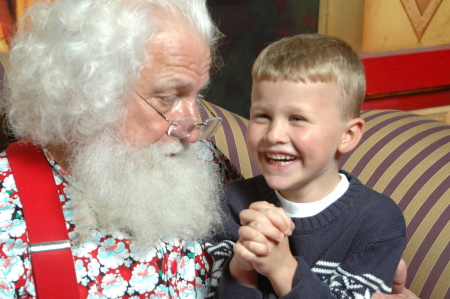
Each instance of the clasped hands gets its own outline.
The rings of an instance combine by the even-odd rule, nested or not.
[[[233,250],[235,254],[230,262],[230,275],[239,283],[246,286],[256,288],[258,287],[257,276],[258,273],[267,277],[271,283],[276,294],[279,298],[291,291],[293,279],[296,269],[298,263],[291,253],[289,246],[288,238],[296,227],[283,208],[277,207],[270,203],[261,201],[252,203],[248,209],[241,211],[240,216],[241,227],[238,232],[240,238],[236,243]],[[378,293],[373,294],[372,299],[384,299],[417,298],[412,292],[405,288],[407,269],[406,263],[401,259],[394,278],[392,289],[394,294],[390,295]]]

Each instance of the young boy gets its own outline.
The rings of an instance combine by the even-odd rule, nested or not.
[[[401,210],[390,198],[366,187],[353,175],[339,169],[339,160],[342,155],[353,150],[361,139],[365,122],[359,117],[365,90],[365,79],[363,66],[356,54],[347,44],[333,37],[313,34],[284,38],[267,47],[255,61],[252,71],[253,83],[251,99],[252,103],[247,138],[251,158],[263,175],[227,185],[227,199],[225,211],[228,215],[225,232],[216,237],[216,241],[229,240],[236,242],[233,249],[235,254],[225,262],[216,297],[225,298],[336,298],[370,298],[374,292],[390,293],[393,277],[405,245],[405,223]]]

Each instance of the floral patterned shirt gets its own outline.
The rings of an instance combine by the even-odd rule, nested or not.
[[[45,146],[44,152],[52,168],[64,215],[66,220],[81,298],[97,299],[104,298],[206,298],[211,276],[212,260],[206,250],[205,244],[188,237],[176,240],[166,240],[154,248],[142,248],[135,246],[124,232],[118,232],[107,235],[95,230],[91,231],[91,239],[81,242],[74,232],[73,206],[66,191],[70,177],[54,160]],[[0,298],[36,298],[32,267],[28,250],[28,237],[26,231],[26,220],[23,215],[21,202],[5,152],[1,152],[0,158]],[[239,172],[223,154],[210,142],[204,141],[209,163],[215,171],[222,173],[224,183],[242,178]]]

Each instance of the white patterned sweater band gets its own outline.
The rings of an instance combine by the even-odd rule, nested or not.
[[[70,241],[68,240],[64,240],[60,241],[56,241],[39,243],[30,244],[29,247],[29,253],[34,253],[50,251],[68,249],[70,249]]]

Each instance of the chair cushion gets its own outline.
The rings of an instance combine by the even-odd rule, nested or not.
[[[358,176],[360,180],[368,186],[391,197],[400,207],[403,211],[407,226],[407,246],[404,253],[404,258],[408,265],[408,284],[412,290],[422,298],[448,298],[450,270],[449,263],[450,257],[449,234],[450,204],[450,125],[421,116],[402,111],[382,110],[363,111],[362,116],[366,122],[366,128],[362,140],[356,149],[342,158],[341,163],[342,168]]]

